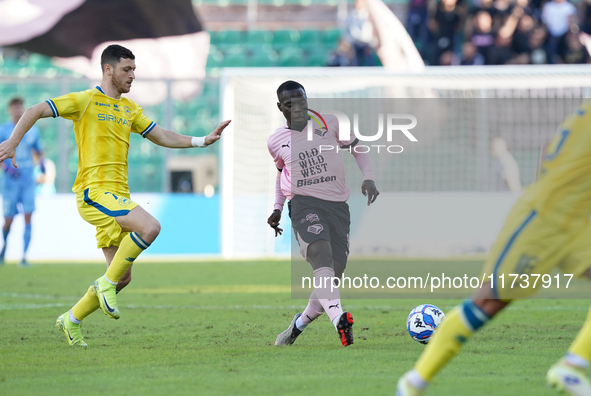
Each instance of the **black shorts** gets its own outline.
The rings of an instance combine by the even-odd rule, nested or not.
[[[333,260],[346,267],[349,249],[350,215],[348,203],[344,202],[333,202],[307,196],[302,196],[296,195],[288,204],[289,214],[295,234],[302,256],[307,259],[307,251],[308,245],[318,240],[326,240],[330,242],[332,248]]]

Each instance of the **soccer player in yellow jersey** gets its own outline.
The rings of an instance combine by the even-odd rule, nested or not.
[[[591,278],[591,102],[586,102],[572,115],[566,118],[556,135],[546,149],[539,179],[527,189],[512,208],[486,261],[483,270],[487,277],[493,273],[495,281],[484,284],[474,297],[452,310],[436,332],[413,369],[402,376],[398,383],[396,396],[421,396],[434,377],[459,351],[462,345],[481,327],[515,299],[529,297],[535,293],[541,282],[533,287],[533,276],[528,283],[521,282],[513,288],[506,281],[503,288],[499,278],[504,275],[505,280],[512,279],[509,274],[531,275],[536,274],[548,274],[553,268],[558,268],[566,274]],[[574,395],[591,396],[591,386],[586,374],[591,358],[591,309],[585,323],[564,357],[551,367],[547,374],[547,384]]]
[[[135,75],[135,57],[131,51],[119,45],[109,45],[101,55],[102,81],[98,87],[81,92],[71,93],[36,105],[26,110],[8,140],[0,144],[0,162],[10,158],[16,167],[15,149],[25,134],[40,118],[60,116],[73,121],[79,157],[77,177],[73,189],[77,197],[78,210],[82,218],[96,227],[97,248],[102,248],[107,264],[107,272],[93,283],[78,303],[69,311],[58,317],[56,324],[65,334],[70,345],[86,346],[80,330],[81,321],[100,307],[111,318],[118,319],[120,315],[115,294],[131,282],[131,266],[141,252],[150,246],[160,232],[160,223],[141,207],[131,200],[127,180],[128,169],[127,160],[130,133],[137,133],[160,146],[172,148],[206,147],[220,139],[222,132],[231,121],[224,121],[215,130],[205,137],[191,137],[161,128],[143,114],[142,108],[131,100],[121,96],[130,91]]]

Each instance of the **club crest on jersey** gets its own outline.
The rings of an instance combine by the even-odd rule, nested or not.
[[[314,134],[315,134],[322,137],[325,136],[328,131],[326,128],[322,127],[319,129],[314,128]]]
[[[309,119],[308,122],[308,140],[312,140],[312,136],[310,132],[309,133],[310,129],[317,135],[322,137],[325,136],[328,131],[328,127],[326,122],[320,113],[308,108],[307,110]],[[319,128],[314,128],[313,125],[314,121]]]
[[[124,106],[123,108],[124,114],[127,118],[130,118],[131,116],[131,110],[128,106]]]
[[[302,224],[305,222],[314,222],[319,221],[319,217],[317,214],[311,213],[304,218],[299,222]]]
[[[118,200],[119,205],[122,206],[128,206],[131,202],[131,200],[127,198],[121,197]]]
[[[316,235],[320,234],[323,230],[323,228],[322,224],[312,224],[314,225],[310,225],[307,229],[307,231]]]

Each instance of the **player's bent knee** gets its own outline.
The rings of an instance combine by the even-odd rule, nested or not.
[[[156,239],[159,234],[161,230],[161,226],[159,222],[155,219],[152,219],[144,228],[140,234],[147,242],[151,243]]]
[[[151,230],[150,230],[154,238],[156,238],[159,234],[161,230],[161,225],[158,220],[153,219],[155,220],[154,221],[151,227]]]

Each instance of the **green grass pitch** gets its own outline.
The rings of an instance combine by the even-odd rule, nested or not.
[[[0,395],[236,395],[394,395],[397,378],[412,365],[424,347],[409,338],[404,322],[410,310],[419,303],[433,303],[448,312],[459,300],[344,300],[344,307],[353,313],[355,320],[355,345],[343,348],[332,326],[325,316],[310,325],[292,347],[273,347],[274,338],[306,304],[306,300],[292,300],[289,293],[290,265],[288,261],[227,261],[186,263],[137,263],[134,267],[134,281],[119,297],[122,318],[115,322],[98,310],[83,322],[83,333],[89,345],[88,350],[70,349],[63,334],[53,327],[57,316],[69,309],[104,270],[101,264],[51,264],[22,269],[10,264],[0,268]],[[585,319],[590,302],[583,300],[538,300],[517,302],[468,342],[460,354],[436,379],[427,395],[555,395],[545,386],[544,373],[565,351]]]

